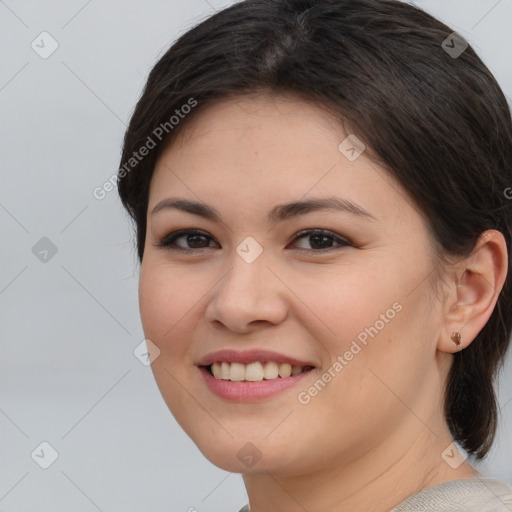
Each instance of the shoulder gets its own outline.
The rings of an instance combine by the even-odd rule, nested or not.
[[[448,481],[424,489],[409,497],[389,512],[512,512],[512,487],[505,482],[498,479],[487,477],[475,477],[471,478]]]
[[[411,496],[389,512],[512,512],[512,487],[505,482],[498,479],[487,477],[475,477],[471,478],[448,481],[422,490]],[[250,512],[249,505],[245,505],[239,512]]]

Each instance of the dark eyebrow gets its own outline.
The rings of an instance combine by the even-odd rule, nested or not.
[[[273,223],[280,221],[286,220],[292,217],[319,210],[328,210],[343,211],[368,220],[378,220],[371,213],[359,205],[348,200],[334,196],[330,197],[293,202],[277,206],[272,209],[269,214],[269,220]]]
[[[378,220],[372,214],[362,207],[348,200],[337,197],[322,198],[293,202],[275,206],[269,213],[268,217],[270,222],[274,223],[319,210],[330,210],[343,211],[368,220]],[[199,216],[213,221],[222,222],[220,214],[213,208],[203,203],[198,202],[185,199],[172,198],[168,198],[159,202],[153,209],[151,213],[152,215],[164,209],[176,209]]]

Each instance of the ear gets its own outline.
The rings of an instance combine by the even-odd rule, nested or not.
[[[505,281],[508,269],[508,254],[504,236],[498,230],[487,230],[481,234],[471,255],[456,264],[455,278],[449,284],[450,290],[445,308],[445,315],[444,324],[438,344],[438,350],[445,352],[456,352],[465,348],[471,343],[486,324],[492,313]],[[459,332],[461,336],[460,346],[456,344],[451,338],[453,332]]]

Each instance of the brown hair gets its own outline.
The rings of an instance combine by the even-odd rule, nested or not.
[[[497,82],[470,45],[458,56],[446,50],[456,47],[450,28],[420,9],[397,0],[245,0],[220,11],[183,34],[155,64],[126,131],[118,181],[120,199],[135,222],[139,260],[143,259],[149,188],[154,166],[163,148],[206,105],[221,98],[261,91],[296,94],[326,107],[339,116],[366,145],[373,160],[384,167],[405,188],[427,220],[440,257],[450,255],[463,257],[470,254],[481,232],[494,228],[504,235],[510,256],[512,234],[511,203],[504,192],[512,183],[512,123],[509,106]],[[472,343],[465,350],[455,353],[445,391],[445,417],[452,435],[463,448],[480,459],[486,456],[494,439],[497,423],[497,403],[493,383],[508,347],[512,321],[512,277],[509,273],[490,319]],[[128,169],[126,164],[143,145],[149,147],[149,139],[155,147]],[[198,102],[187,116],[183,106]]]

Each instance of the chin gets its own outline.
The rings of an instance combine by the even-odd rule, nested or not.
[[[293,447],[284,445],[282,441],[277,444],[269,439],[265,439],[265,435],[252,437],[247,435],[230,437],[224,431],[218,437],[195,439],[191,438],[203,455],[214,465],[226,471],[237,473],[262,473],[283,474],[290,472],[296,473],[301,463],[306,461],[298,452],[294,452]]]

